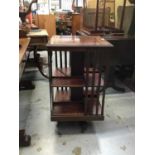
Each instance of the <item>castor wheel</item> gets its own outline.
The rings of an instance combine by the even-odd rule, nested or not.
[[[60,127],[60,122],[57,122],[56,126],[57,128]]]
[[[62,134],[59,130],[60,124],[60,122],[57,122],[56,126],[56,130],[55,130],[57,134],[57,135],[62,136]]]
[[[88,126],[87,122],[80,122],[81,129],[81,133],[83,133],[87,130],[87,126]]]

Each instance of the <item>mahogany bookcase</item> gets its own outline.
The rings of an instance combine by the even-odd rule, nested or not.
[[[98,36],[56,36],[58,35],[52,37],[49,41],[47,45],[48,52],[49,74],[50,103],[51,117],[51,121],[83,121],[104,120],[104,102],[106,83],[103,76],[102,71],[103,66],[102,59],[100,59],[100,55],[109,52],[109,48],[114,46],[104,39]]]

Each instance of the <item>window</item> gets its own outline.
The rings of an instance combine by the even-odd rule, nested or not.
[[[53,9],[58,10],[56,9],[68,10],[72,10],[72,4],[73,0],[49,0],[50,2],[50,8]],[[75,4],[78,6],[82,7],[83,5],[83,0],[75,0]]]
[[[58,10],[60,7],[60,0],[50,0],[50,8],[53,10]]]
[[[79,7],[83,7],[83,0],[78,0],[78,5]]]
[[[54,11],[59,9],[64,10],[72,10],[72,6],[73,0],[38,0],[38,5],[37,3],[38,8],[37,13],[40,14],[48,14],[48,13],[52,11],[50,10],[54,10]],[[75,0],[75,5],[81,7],[83,6],[83,0]],[[27,5],[33,0],[24,0],[24,4]]]
[[[38,0],[38,8],[37,13],[40,14],[48,14],[49,12],[49,7],[48,2],[50,1],[46,0]]]
[[[72,10],[72,1],[74,0],[62,0],[61,9],[66,10]]]

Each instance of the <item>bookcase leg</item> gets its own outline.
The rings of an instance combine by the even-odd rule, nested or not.
[[[84,121],[80,122],[79,121],[81,129],[81,133],[83,133],[87,130],[88,126],[88,123],[86,122],[82,122]]]
[[[85,121],[79,121],[77,122],[57,122],[56,127],[56,131],[57,135],[62,136],[62,132],[61,132],[64,127],[68,126],[70,131],[71,125],[75,126],[75,124],[77,128],[79,125],[80,129],[80,132],[83,133],[87,130],[88,126],[88,123]]]
[[[62,135],[62,134],[59,129],[61,125],[61,122],[57,122],[55,131],[57,135],[61,137]]]

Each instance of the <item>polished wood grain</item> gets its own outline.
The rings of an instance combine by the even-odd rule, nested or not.
[[[95,73],[93,77],[93,75],[94,74],[90,73],[89,72],[88,77],[87,79],[86,74],[84,74],[84,79],[82,78],[75,78],[71,77],[67,78],[53,78],[51,86],[52,85],[54,87],[62,87],[60,86],[65,87],[81,87],[85,86],[85,81],[89,82],[88,83],[88,86],[91,87],[97,87],[98,85],[98,81],[100,80],[99,77],[99,73]],[[102,78],[101,81],[100,85],[103,86],[104,86],[104,82]],[[91,86],[92,84],[93,82],[93,86]],[[93,79],[94,77],[94,81]]]
[[[79,115],[84,116],[84,105],[81,100],[81,103],[80,101],[78,102],[73,101],[69,101],[64,103],[62,102],[54,104],[54,111],[53,109],[54,115],[72,115],[73,117]],[[87,111],[89,112],[86,114],[91,115],[96,115],[96,104],[97,104],[96,100],[93,100],[93,101],[89,99],[88,104]],[[101,115],[101,106],[99,103],[98,110],[98,114]]]
[[[73,103],[69,102],[69,103],[64,105],[63,103],[63,105],[59,104],[55,104],[53,112],[54,112],[54,115],[73,115],[71,116],[75,115],[74,116],[81,114],[79,115],[83,115],[84,111],[84,108],[82,104],[75,102]]]
[[[85,115],[84,106],[85,105],[81,102],[70,102],[63,104],[55,104],[52,112],[51,119],[53,121],[81,121],[98,120],[103,120],[105,116],[101,115],[101,106],[99,103],[98,108],[98,115],[96,115],[96,104],[97,104],[95,100],[93,101],[89,100],[88,103],[87,111],[88,111],[87,115]]]
[[[64,91],[58,90],[57,90],[54,97],[53,104],[56,103],[56,104],[59,103],[66,104],[64,103],[71,102],[71,91],[69,90]],[[83,93],[83,97],[84,96],[88,95],[88,97],[91,97],[92,94],[91,91],[90,89],[86,95],[86,91],[84,89]],[[95,90],[94,95],[94,97],[97,97],[97,93]]]
[[[54,102],[64,102],[62,103],[67,102],[71,101],[70,100],[70,94],[71,96],[70,91],[57,91],[54,99]]]
[[[53,74],[52,72],[53,77],[67,77],[71,76],[71,68],[69,67],[65,67],[67,68],[59,68],[53,69]],[[89,73],[92,73],[93,69],[94,68],[89,68]],[[98,73],[98,69],[95,69],[95,72]],[[84,72],[86,72],[86,68],[84,68]]]
[[[71,76],[71,69],[69,68],[55,68],[57,69],[53,70],[53,77],[67,77]]]
[[[19,43],[21,46],[19,49],[19,65],[22,61],[22,59],[23,59],[26,52],[28,46],[30,42],[30,38],[21,38],[19,39]]]
[[[60,47],[58,48],[65,47],[89,47],[93,48],[104,47],[113,47],[113,45],[103,38],[102,38],[99,36],[60,36],[56,35],[52,37],[49,41],[47,45],[47,47]]]
[[[71,78],[67,79],[61,78],[53,78],[51,86],[52,85],[54,87],[83,87],[85,84],[83,79],[81,78]]]

